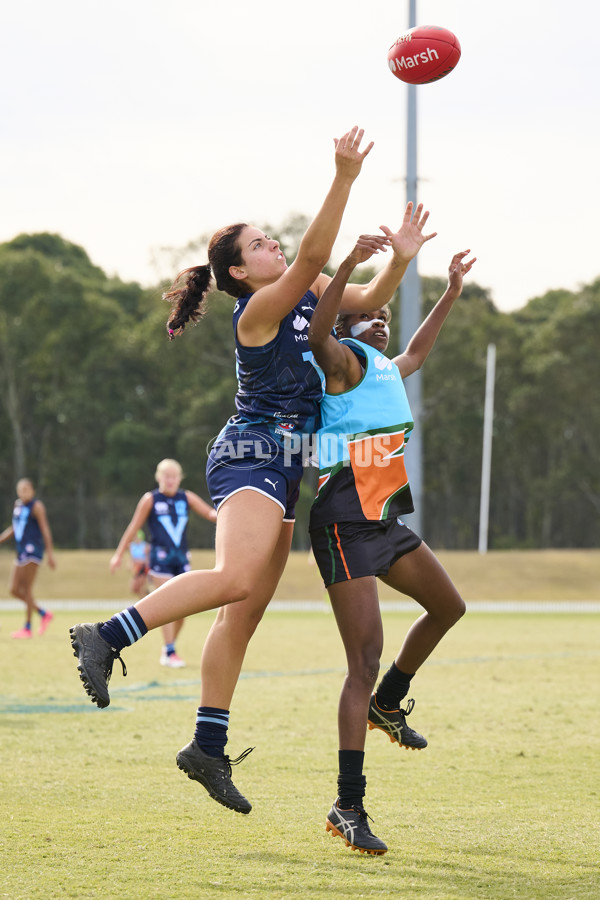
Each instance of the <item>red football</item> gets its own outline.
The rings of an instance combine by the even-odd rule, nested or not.
[[[402,81],[411,84],[424,84],[441,79],[452,71],[460,59],[461,53],[460,43],[455,35],[447,29],[436,26],[417,26],[400,35],[388,52],[388,64],[393,74]]]

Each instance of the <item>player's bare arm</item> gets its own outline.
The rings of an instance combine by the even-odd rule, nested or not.
[[[385,252],[390,239],[385,235],[361,235],[349,256],[343,261],[335,275],[326,287],[312,316],[308,334],[309,344],[317,362],[326,374],[326,388],[329,393],[339,393],[350,388],[362,378],[362,369],[356,356],[347,346],[340,344],[331,333],[335,323],[349,278],[356,266],[380,251]]]
[[[465,261],[471,250],[465,250],[454,255],[449,267],[448,285],[446,290],[433,309],[414,334],[403,354],[399,355],[393,361],[398,367],[403,379],[420,368],[432,349],[444,322],[451,310],[454,303],[462,293],[463,277],[469,272],[476,261],[476,257]]]
[[[127,547],[137,533],[147,520],[153,505],[153,496],[151,492],[146,492],[139,501],[137,505],[132,518],[123,535],[115,552],[111,558],[109,565],[111,573],[114,573],[121,563],[122,557]]]
[[[216,510],[193,491],[187,490],[185,492],[188,503],[191,509],[200,516],[212,522],[216,522],[217,517]]]
[[[45,506],[42,501],[37,499],[33,509],[33,513],[38,522],[46,550],[48,564],[53,570],[56,566],[54,555],[54,549],[52,536],[48,520]]]
[[[402,224],[396,233],[385,225],[381,225],[381,230],[388,239],[393,252],[388,264],[367,284],[349,284],[344,292],[341,313],[359,312],[368,312],[373,309],[379,309],[391,300],[404,276],[409,263],[417,254],[423,245],[436,236],[437,232],[423,233],[429,214],[421,202],[414,211],[412,203],[407,203]]]
[[[238,339],[247,346],[262,346],[274,337],[281,321],[310,287],[317,278],[330,257],[353,182],[358,177],[364,160],[374,145],[370,142],[363,151],[360,146],[365,132],[356,126],[340,138],[335,140],[335,175],[329,191],[322,206],[303,237],[295,260],[281,276],[269,283],[251,285],[255,292],[238,322]]]
[[[10,526],[0,533],[0,545],[12,537],[14,533],[14,530],[12,526]]]

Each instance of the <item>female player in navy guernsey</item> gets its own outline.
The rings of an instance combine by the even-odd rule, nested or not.
[[[16,558],[11,576],[9,587],[11,595],[23,601],[26,607],[26,620],[23,627],[10,635],[15,639],[32,638],[32,623],[33,611],[37,612],[40,618],[38,634],[43,634],[53,618],[53,614],[37,605],[33,596],[33,584],[46,549],[49,566],[54,569],[55,565],[52,536],[44,504],[36,498],[33,484],[29,478],[22,478],[16,484],[17,499],[13,511],[12,524],[0,534],[0,544],[14,536],[16,543]]]
[[[399,518],[414,509],[404,463],[404,446],[413,424],[402,380],[420,367],[429,353],[445,319],[462,290],[463,277],[476,260],[464,261],[469,251],[456,254],[451,261],[447,290],[412,338],[403,354],[391,360],[384,355],[389,339],[389,309],[385,307],[368,313],[341,316],[336,323],[339,341],[331,334],[348,279],[355,266],[395,241],[386,228],[383,236],[362,236],[323,295],[309,325],[309,345],[326,378],[326,392],[321,403],[321,426],[318,433],[319,471],[318,492],[311,511],[311,544],[328,593],[347,655],[348,670],[341,693],[338,712],[339,744],[338,797],[327,817],[326,828],[355,849],[374,854],[386,853],[387,846],[371,832],[363,803],[366,781],[363,775],[364,748],[367,726],[380,729],[402,746],[421,749],[428,741],[406,725],[405,717],[413,708],[412,700],[403,711],[399,704],[408,692],[411,679],[446,632],[464,614],[465,606],[445,571],[430,549]],[[383,632],[375,577],[416,600],[426,611],[411,627],[398,655],[373,696],[383,643]]]
[[[141,528],[146,527],[150,534],[150,554],[148,579],[152,587],[156,588],[175,576],[190,570],[187,542],[187,527],[190,509],[202,517],[212,522],[216,522],[216,511],[193,491],[180,489],[183,474],[181,466],[176,460],[167,458],[158,463],[155,474],[158,488],[142,496],[110,562],[110,570],[114,573],[121,563],[122,558],[133,538]],[[172,668],[182,668],[186,664],[176,652],[175,642],[185,620],[181,618],[162,626],[164,642],[160,658],[160,665]]]
[[[172,620],[205,610],[220,608],[203,650],[201,704],[198,710],[194,739],[177,754],[177,765],[191,777],[201,783],[219,803],[244,814],[252,807],[231,782],[231,766],[245,757],[232,760],[224,753],[231,702],[249,640],[270,601],[287,560],[292,536],[294,509],[303,469],[299,454],[286,460],[285,447],[290,434],[311,434],[316,427],[322,387],[318,373],[309,360],[307,329],[316,304],[331,279],[321,271],[330,256],[352,186],[372,145],[360,150],[363,132],[356,127],[335,141],[335,176],[324,203],[302,239],[295,261],[288,267],[279,245],[254,226],[240,223],[215,233],[208,247],[209,265],[186,269],[166,296],[174,305],[167,327],[172,338],[201,317],[212,276],[218,288],[238,299],[233,313],[238,377],[237,412],[225,426],[210,453],[207,469],[207,483],[217,510],[215,569],[181,574],[108,622],[73,626],[70,636],[86,691],[101,708],[110,704],[107,681],[120,650],[153,629]],[[411,207],[395,237],[394,252],[386,267],[367,285],[348,285],[344,293],[344,308],[349,311],[371,309],[390,300],[410,262],[424,242],[418,209],[413,217]]]

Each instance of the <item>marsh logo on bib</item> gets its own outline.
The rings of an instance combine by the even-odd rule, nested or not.
[[[374,357],[374,363],[377,369],[382,370],[391,370],[393,365],[392,361],[386,357],[381,355]]]

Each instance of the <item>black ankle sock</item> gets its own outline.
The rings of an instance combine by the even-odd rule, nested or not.
[[[376,700],[379,707],[386,710],[398,709],[401,701],[407,694],[410,688],[410,684],[414,674],[407,674],[398,669],[394,661],[383,677],[376,691]]]
[[[355,806],[362,807],[366,788],[366,778],[364,775],[358,776],[354,776],[341,773],[338,777],[338,805],[340,809],[350,809]]]
[[[364,760],[364,751],[340,750],[338,754],[339,761],[338,790],[338,804],[341,809],[349,809],[354,806],[362,806],[366,785],[366,779],[362,772]]]

